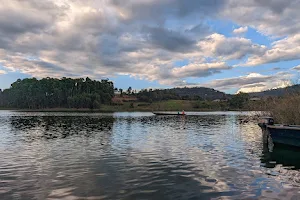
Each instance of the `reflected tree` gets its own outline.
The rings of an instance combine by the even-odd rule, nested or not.
[[[12,116],[10,120],[12,128],[14,128],[16,132],[24,134],[24,135],[28,140],[32,140],[40,138],[50,139],[59,138],[63,138],[74,135],[81,135],[89,137],[91,135],[96,134],[102,132],[106,133],[111,132],[113,125],[114,121],[114,117],[102,116],[97,117],[87,116],[25,116]]]

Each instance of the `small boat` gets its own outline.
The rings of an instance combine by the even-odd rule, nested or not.
[[[272,139],[273,143],[277,143],[294,146],[300,147],[300,126],[296,126],[280,125],[267,125],[267,129]]]
[[[153,112],[153,114],[158,115],[182,115],[183,116],[187,114],[179,113],[174,113],[168,112],[170,113],[166,112]]]
[[[262,129],[262,130],[267,132],[271,138],[274,144],[281,144],[293,146],[298,147],[300,147],[300,126],[294,125],[290,125],[274,124],[274,119],[270,117],[266,117],[262,119],[262,121],[258,124]]]

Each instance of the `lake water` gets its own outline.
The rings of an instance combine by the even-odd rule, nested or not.
[[[264,142],[262,132],[254,120],[244,124],[239,124],[239,119],[247,117],[253,113],[224,112],[204,113],[189,113],[197,116],[154,116],[150,113],[118,113],[110,114],[76,113],[51,113],[0,111],[0,200],[21,199],[149,199],[300,199],[299,187],[300,181],[299,169],[300,154],[298,150],[279,147],[270,150]]]

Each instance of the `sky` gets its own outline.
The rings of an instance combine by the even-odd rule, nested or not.
[[[126,89],[130,86],[134,89],[151,88],[192,87],[209,87],[229,93],[259,91],[286,86],[298,82],[300,67],[300,0],[249,0],[245,1],[237,0],[42,0],[0,0],[0,89],[9,88],[11,83],[19,78],[70,77],[88,77],[99,80],[105,78],[113,80],[115,87]]]

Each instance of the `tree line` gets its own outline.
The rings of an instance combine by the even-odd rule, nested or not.
[[[166,90],[156,90],[148,89],[150,90],[144,89],[140,91],[136,95],[139,101],[152,103],[153,102],[167,100],[178,100],[182,98],[177,94],[174,91],[165,89]]]
[[[155,90],[149,89],[151,90],[144,89],[135,95],[139,101],[151,103],[153,102],[171,100],[186,100],[195,101],[194,108],[199,108],[212,109],[217,107],[223,110],[226,109],[244,109],[248,107],[250,100],[250,96],[246,93],[241,92],[237,94],[233,95],[228,95],[210,88],[175,88],[171,89]],[[219,100],[214,102],[213,100]]]
[[[158,89],[154,90],[150,89],[149,90],[145,89],[141,90],[138,94],[137,92],[137,97],[140,101],[151,102],[167,100],[195,100],[204,101],[208,100],[209,101],[217,99],[227,99],[231,96],[224,93],[211,88],[199,87],[195,87],[193,88],[182,88],[162,89]]]
[[[102,104],[107,104],[111,103],[112,98],[114,95],[114,86],[112,82],[108,80],[103,80],[99,81],[93,80],[87,77],[86,79],[80,78],[75,79],[63,77],[62,79],[50,78],[44,78],[40,80],[34,78],[18,79],[16,82],[12,83],[10,88],[3,91],[0,90],[0,107],[9,108],[35,109],[54,108],[82,108],[99,109]]]

